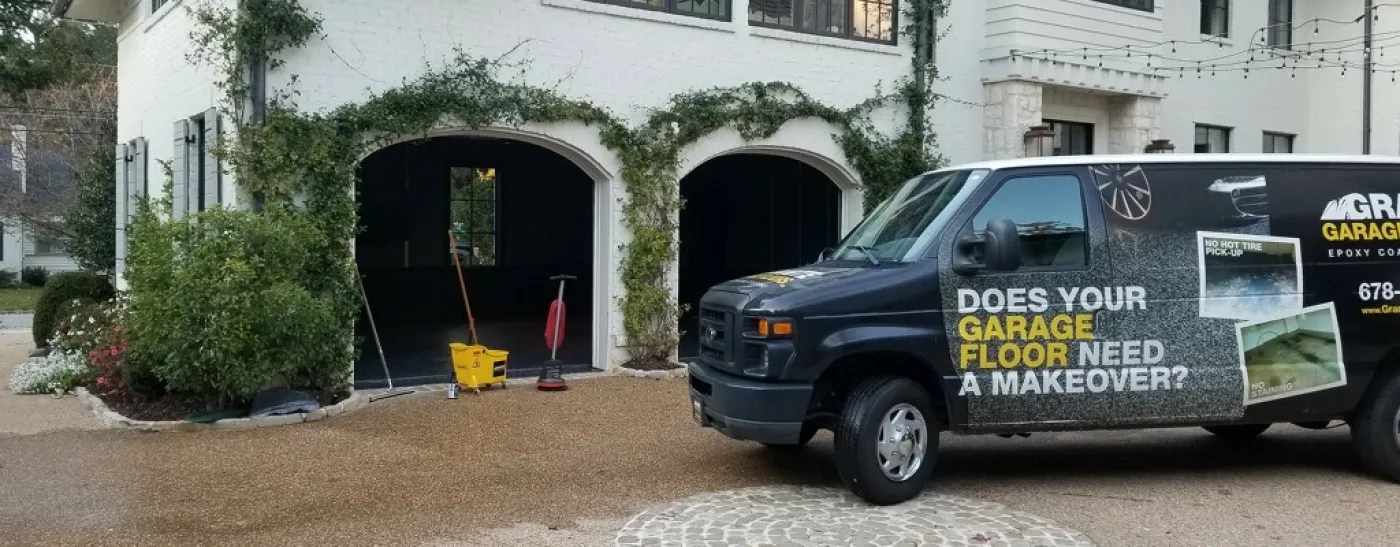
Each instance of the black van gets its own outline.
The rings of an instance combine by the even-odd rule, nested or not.
[[[833,430],[838,473],[853,492],[874,504],[894,504],[920,493],[936,464],[940,433],[1005,435],[1047,431],[1196,426],[1235,441],[1255,437],[1277,422],[1322,429],[1337,419],[1349,424],[1360,457],[1380,475],[1400,481],[1400,158],[1287,155],[1146,154],[1127,156],[1075,156],[986,162],[938,170],[910,179],[831,250],[806,267],[745,277],[713,286],[699,303],[700,358],[689,366],[691,403],[698,425],[777,448],[803,446],[820,428]]]

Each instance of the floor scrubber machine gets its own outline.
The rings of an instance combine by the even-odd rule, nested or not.
[[[545,339],[547,346],[552,350],[550,359],[541,370],[537,383],[537,388],[546,391],[561,391],[567,389],[567,384],[562,375],[562,365],[557,359],[557,351],[563,340],[565,327],[565,314],[564,291],[566,281],[578,279],[574,276],[566,275],[559,275],[549,278],[559,282],[557,298],[551,303],[545,331]]]

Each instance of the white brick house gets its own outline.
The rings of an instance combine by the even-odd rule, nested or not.
[[[1191,60],[1250,53],[1251,34],[1272,20],[1301,23],[1312,18],[1351,19],[1360,15],[1364,1],[1211,0],[952,0],[936,55],[942,100],[933,111],[939,151],[955,163],[1023,154],[1023,134],[1033,125],[1053,122],[1065,153],[1138,152],[1153,139],[1170,139],[1182,154],[1197,148],[1234,151],[1361,152],[1361,70],[1340,77],[1337,70],[1260,70],[1246,78],[1236,71],[1201,78],[1151,67],[1147,55],[1127,58],[1043,51],[1133,47],[1159,55]],[[400,4],[369,0],[301,0],[306,8],[324,18],[323,37],[285,55],[286,66],[268,75],[269,89],[281,88],[296,74],[302,109],[319,110],[362,100],[372,91],[386,90],[453,55],[454,48],[493,59],[509,51],[531,63],[525,79],[598,104],[635,121],[676,93],[699,88],[776,80],[796,84],[824,103],[840,107],[856,104],[908,72],[913,53],[907,39],[889,41],[891,24],[873,24],[856,31],[834,19],[796,29],[791,21],[818,20],[790,10],[817,4],[856,13],[852,6],[898,5],[900,0],[822,0],[815,3],[765,0],[654,0],[648,10],[635,0],[417,0]],[[127,146],[119,173],[134,192],[157,192],[155,161],[175,159],[187,208],[238,199],[234,182],[199,154],[200,140],[215,131],[219,120],[209,109],[219,102],[213,70],[186,62],[193,21],[183,8],[202,2],[233,6],[237,0],[59,0],[55,9],[66,17],[120,23],[118,135]],[[616,298],[620,289],[618,245],[627,241],[617,201],[623,191],[618,161],[590,128],[575,124],[475,130],[444,128],[436,134],[534,145],[563,158],[592,183],[583,200],[591,202],[588,285],[588,352],[581,360],[601,369],[624,360]],[[790,123],[770,139],[745,144],[732,130],[710,135],[683,152],[683,177],[725,157],[784,157],[820,172],[834,197],[821,205],[828,241],[851,229],[861,216],[861,184],[823,122],[804,120]],[[362,260],[383,264],[451,266],[435,245],[411,245],[408,235],[361,246]],[[1400,102],[1374,100],[1372,114],[1371,152],[1400,152]],[[810,240],[789,253],[769,247],[766,260],[728,260],[731,274],[781,263],[796,266],[809,252]],[[1295,42],[1349,39],[1359,35],[1361,25],[1322,25],[1294,30]],[[422,173],[408,173],[424,157],[406,155],[379,168],[403,170],[403,190]],[[1377,35],[1400,26],[1400,9],[1374,20]],[[687,255],[686,221],[683,216],[680,277],[690,270]],[[1388,75],[1375,77],[1374,90],[1394,93]],[[751,241],[732,234],[715,239],[736,248]],[[504,261],[512,244],[492,240],[488,254],[502,244]],[[1336,53],[1359,63],[1357,47]],[[455,282],[440,298],[454,299]],[[538,282],[528,293],[546,292]]]

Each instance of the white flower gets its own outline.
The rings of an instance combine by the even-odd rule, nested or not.
[[[88,372],[91,368],[86,356],[76,353],[53,352],[43,357],[31,359],[15,367],[9,382],[10,391],[17,394],[26,394],[52,392],[51,384],[56,383],[63,373],[78,375]]]

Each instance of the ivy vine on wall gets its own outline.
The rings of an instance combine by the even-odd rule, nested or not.
[[[357,219],[353,188],[357,163],[370,151],[444,125],[459,127],[517,126],[524,123],[580,122],[598,129],[602,144],[617,156],[624,187],[623,220],[631,236],[621,259],[623,323],[632,361],[668,360],[678,341],[677,318],[682,311],[665,280],[677,255],[676,226],[679,211],[678,172],[685,147],[716,131],[733,127],[745,141],[769,137],[786,123],[803,118],[821,118],[834,128],[833,135],[865,187],[867,209],[890,194],[903,180],[943,163],[934,150],[927,112],[932,102],[933,68],[915,54],[911,71],[894,89],[846,109],[825,105],[789,82],[760,82],[679,93],[635,127],[604,108],[545,89],[504,81],[497,76],[502,62],[474,57],[459,51],[452,61],[396,88],[373,94],[364,102],[344,105],[326,112],[302,112],[296,107],[293,94],[285,91],[271,98],[261,123],[250,123],[243,113],[249,103],[248,63],[259,58],[270,68],[280,67],[279,52],[304,45],[320,31],[320,19],[302,9],[297,0],[243,0],[239,10],[196,7],[195,57],[220,67],[233,136],[222,148],[240,189],[281,214],[301,215],[316,227],[319,237],[310,247],[310,263],[301,267],[306,288],[340,303],[340,314],[349,333],[357,310],[351,254]],[[930,25],[947,10],[947,0],[907,0],[900,34],[913,40],[916,51],[928,46]],[[908,119],[893,136],[880,133],[870,114],[884,106],[903,106]]]

